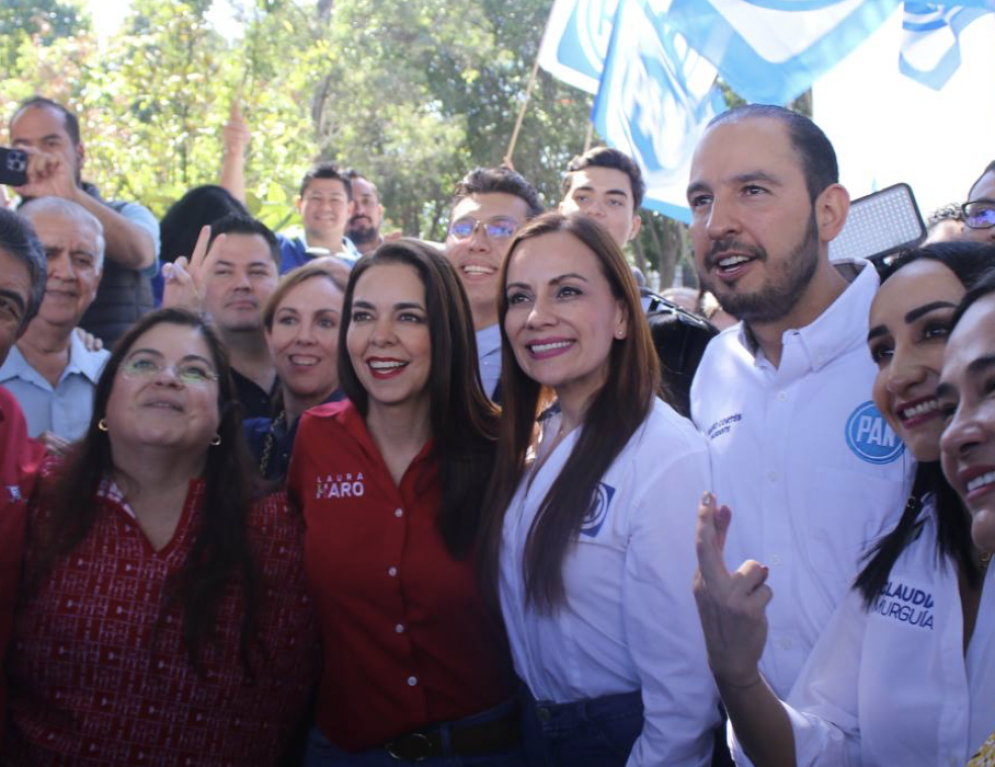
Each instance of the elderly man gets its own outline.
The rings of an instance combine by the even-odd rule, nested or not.
[[[47,263],[47,280],[44,298],[38,312],[0,369],[0,382],[14,394],[26,415],[30,436],[42,439],[50,450],[59,451],[85,433],[91,417],[93,392],[102,369],[109,355],[107,351],[88,351],[75,331],[85,312],[93,302],[100,283],[104,260],[103,227],[98,219],[81,206],[58,197],[37,198],[21,207],[21,212],[34,226],[42,243]]]
[[[52,196],[76,203],[91,213],[102,226],[107,261],[99,293],[80,325],[111,346],[139,316],[154,308],[150,280],[158,269],[159,227],[153,215],[140,204],[120,201],[104,202],[92,184],[83,181],[81,176],[85,153],[77,117],[62,105],[43,97],[34,97],[20,105],[10,123],[10,136],[13,146],[27,150],[30,155],[27,185],[16,189],[23,199]]]

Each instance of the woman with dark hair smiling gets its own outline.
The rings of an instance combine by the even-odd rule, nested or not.
[[[756,767],[891,767],[895,765],[964,765],[990,731],[995,703],[995,618],[987,564],[971,541],[970,520],[953,486],[944,479],[939,463],[947,397],[936,386],[947,373],[944,356],[954,312],[969,285],[995,257],[994,251],[971,243],[936,243],[903,255],[885,275],[870,310],[868,348],[879,369],[872,391],[876,407],[918,462],[912,492],[895,528],[871,546],[853,588],[836,609],[785,702],[776,698],[757,668],[766,630],[764,609],[773,596],[765,584],[766,567],[747,561],[733,574],[726,572],[721,546],[733,513],[709,496],[699,510],[698,552],[700,568],[696,589],[712,667],[741,749]]]
[[[496,467],[488,495],[487,576],[497,583],[517,673],[528,687],[524,725],[530,765],[639,765],[698,766],[710,763],[713,727],[718,723],[718,699],[708,670],[689,585],[694,571],[692,506],[711,483],[706,445],[692,425],[661,400],[659,367],[633,275],[616,243],[590,218],[549,213],[531,221],[516,234],[503,268],[499,312],[503,338],[502,386],[504,410]]]
[[[162,765],[282,765],[305,714],[318,659],[315,621],[305,590],[302,556],[302,522],[280,494],[259,499],[255,492],[226,355],[213,331],[196,315],[170,308],[146,315],[118,341],[96,387],[93,419],[86,434],[61,465],[50,464],[43,480],[44,493],[30,507],[26,562],[27,590],[16,616],[9,666],[10,709],[0,762],[5,765]]]
[[[514,681],[500,623],[488,610],[474,577],[477,527],[496,442],[499,415],[481,388],[469,305],[454,268],[430,247],[409,239],[384,245],[355,265],[345,294],[339,349],[339,380],[349,400],[313,408],[301,417],[287,484],[303,509],[306,523],[305,560],[320,623],[326,657],[306,763],[309,767],[396,764],[398,760],[419,761],[426,765],[521,765]]]

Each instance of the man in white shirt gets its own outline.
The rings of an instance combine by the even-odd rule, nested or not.
[[[29,435],[41,439],[51,451],[60,452],[71,442],[83,436],[91,418],[93,393],[109,352],[87,350],[75,331],[86,309],[93,303],[102,274],[105,250],[102,225],[98,219],[82,206],[58,197],[42,197],[24,204],[19,212],[32,223],[44,248],[47,264],[46,290],[37,315],[33,318],[0,369],[0,381],[17,399],[26,417]]]
[[[807,118],[777,107],[748,104],[715,117],[695,151],[687,194],[692,213],[691,235],[701,281],[741,323],[721,333],[707,348],[692,387],[692,416],[709,443],[716,502],[731,506],[733,518],[724,550],[731,569],[750,558],[770,568],[765,580],[775,595],[767,609],[768,627],[761,665],[763,676],[780,698],[785,698],[833,611],[852,585],[862,551],[898,519],[906,494],[913,461],[870,401],[875,369],[865,345],[869,308],[879,282],[870,264],[830,265],[827,245],[842,229],[849,207],[849,195],[839,183],[835,152],[822,131]],[[723,696],[734,695],[738,680],[716,677]],[[699,592],[701,612],[724,606],[701,603],[715,595]]]
[[[456,269],[468,296],[474,323],[480,373],[485,392],[491,399],[495,397],[501,369],[501,341],[497,305],[500,271],[513,236],[525,221],[542,213],[543,209],[537,190],[517,172],[504,168],[476,168],[465,176],[457,185],[451,208],[449,232],[445,244],[445,255]]]

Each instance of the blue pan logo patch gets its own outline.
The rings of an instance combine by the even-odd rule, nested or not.
[[[893,462],[903,454],[905,447],[884,419],[873,403],[869,401],[857,407],[848,420],[846,427],[846,438],[848,446],[855,455],[866,462],[877,465],[883,465]]]
[[[595,488],[593,502],[581,525],[581,534],[591,537],[596,537],[606,520],[611,502],[616,489],[600,481]]]

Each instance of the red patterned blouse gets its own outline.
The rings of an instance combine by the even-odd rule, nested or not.
[[[99,495],[96,522],[84,541],[49,572],[37,592],[18,608],[8,666],[10,679],[10,713],[0,761],[5,765],[200,766],[278,765],[305,714],[320,663],[315,620],[304,580],[301,517],[289,508],[282,493],[265,498],[253,507],[248,526],[261,577],[255,646],[263,652],[252,652],[254,679],[245,669],[240,651],[241,589],[234,579],[218,609],[216,632],[201,648],[202,677],[191,666],[181,634],[182,614],[179,604],[164,611],[164,584],[181,568],[193,545],[202,509],[203,483],[193,480],[173,539],[159,551],[154,550],[115,486],[106,482]],[[32,532],[47,510],[31,508],[26,563],[34,564],[39,553]]]

